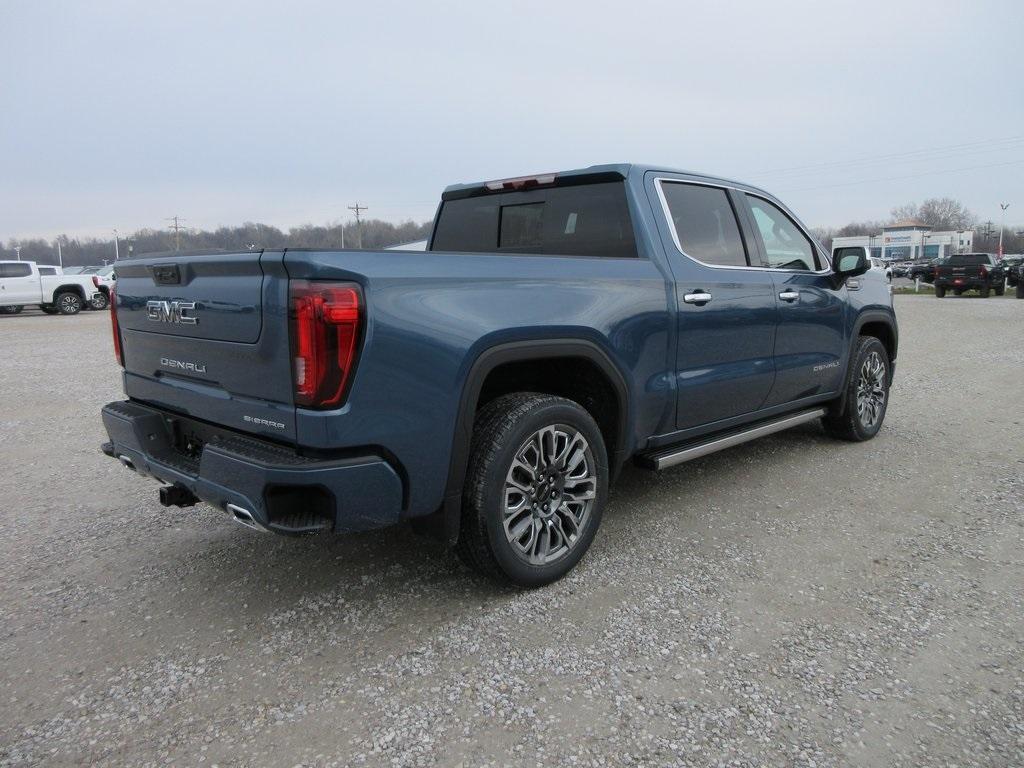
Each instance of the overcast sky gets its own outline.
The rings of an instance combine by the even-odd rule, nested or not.
[[[1009,221],[1024,221],[1024,5],[1016,0],[963,3],[907,2],[595,2],[300,2],[0,2],[3,64],[0,68],[0,238],[111,233],[164,225],[176,213],[198,228],[256,220],[281,226],[348,219],[347,206],[360,201],[374,218],[428,220],[445,184],[613,162],[651,162],[738,178],[777,192],[809,225],[840,225],[852,219],[884,218],[894,205],[938,195],[957,196],[984,218],[999,219],[999,201],[1010,201]]]

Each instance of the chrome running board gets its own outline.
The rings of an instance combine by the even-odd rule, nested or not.
[[[662,470],[728,448],[820,418],[826,414],[827,408],[816,408],[757,425],[745,430],[709,439],[704,442],[692,443],[684,447],[669,447],[653,453],[639,455],[638,461],[641,465],[654,470]]]

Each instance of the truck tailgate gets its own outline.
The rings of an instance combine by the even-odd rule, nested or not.
[[[287,318],[287,282],[282,251],[190,255],[186,254],[118,262],[117,315],[123,342],[126,392],[132,398],[235,429],[290,442],[294,441],[295,429]]]

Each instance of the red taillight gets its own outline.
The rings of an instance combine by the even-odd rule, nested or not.
[[[116,290],[112,287],[109,292],[109,306],[115,357],[119,365],[123,367],[124,363],[123,353],[116,310]]]
[[[988,269],[986,265],[981,265],[980,268],[980,274],[982,278],[987,278],[988,276]]]
[[[297,405],[318,408],[334,406],[342,402],[354,367],[361,328],[362,310],[361,294],[358,286],[350,283],[326,283],[298,280],[290,282],[290,323],[295,401]]]

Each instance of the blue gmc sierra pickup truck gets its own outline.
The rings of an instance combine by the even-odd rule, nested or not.
[[[606,165],[565,172],[448,187],[443,194],[426,252],[285,249],[235,253],[169,253],[121,262],[111,308],[114,341],[127,399],[104,406],[105,452],[135,472],[161,481],[160,502],[185,507],[205,500],[250,528],[284,534],[355,531],[406,521],[454,546],[465,562],[484,573],[521,586],[544,585],[571,570],[593,542],[613,478],[627,461],[658,470],[817,418],[837,438],[856,441],[873,438],[884,420],[899,336],[889,290],[862,248],[839,248],[830,259],[795,216],[774,196],[746,184],[654,166]]]

